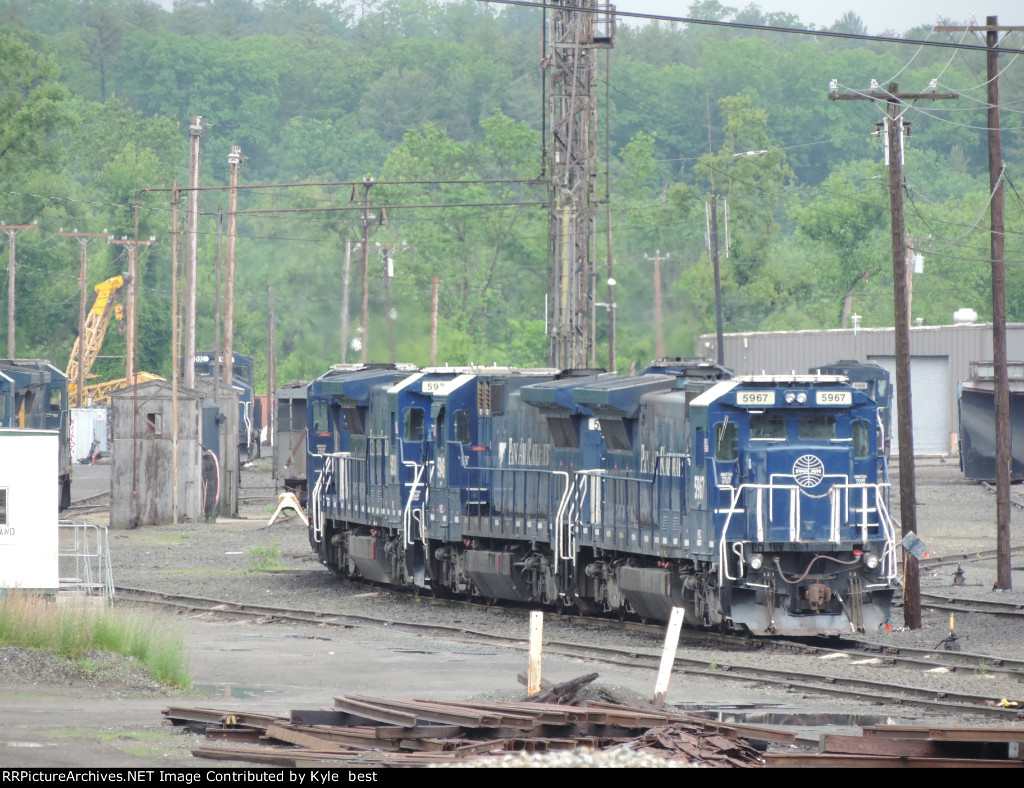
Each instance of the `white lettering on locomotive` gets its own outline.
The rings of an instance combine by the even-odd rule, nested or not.
[[[664,445],[655,450],[650,450],[641,444],[641,460],[640,473],[654,474],[657,470],[660,475],[682,477],[682,471],[681,458],[675,457],[671,458],[661,457],[666,451]],[[659,464],[659,456],[661,459]],[[679,461],[678,463],[672,461]]]
[[[538,466],[545,466],[549,464],[550,458],[550,446],[546,444],[534,444],[531,438],[522,442],[513,442],[509,444],[509,466],[521,465]]]
[[[702,475],[696,475],[694,478],[694,497],[697,502],[701,502],[704,501],[706,493],[706,478]]]

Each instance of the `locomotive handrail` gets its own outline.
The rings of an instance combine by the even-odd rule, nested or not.
[[[799,531],[801,496],[807,493],[798,485],[778,485],[773,481],[768,484],[743,483],[736,487],[729,485],[720,485],[716,488],[731,495],[728,509],[714,508],[714,514],[727,514],[718,542],[719,562],[719,584],[725,579],[732,580],[740,579],[731,575],[728,568],[728,532],[734,514],[743,510],[736,508],[743,491],[756,491],[756,512],[757,542],[764,542],[762,497],[765,490],[769,491],[769,522],[775,490],[786,491],[791,495],[789,514],[790,541],[801,542]],[[865,543],[867,539],[866,529],[870,525],[878,525],[884,535],[883,559],[895,543],[895,532],[883,500],[883,488],[888,487],[887,483],[846,483],[835,482],[827,494],[831,498],[830,513],[830,541],[838,544],[841,540],[840,530],[843,524],[843,509],[849,517],[849,490],[862,490],[865,496],[860,525]],[[875,493],[875,511],[878,515],[878,523],[867,523],[866,519],[868,511],[866,496],[872,488]],[[841,502],[837,497],[843,492]],[[857,528],[857,523],[848,523]]]
[[[894,523],[883,497],[879,495],[876,503],[884,513],[883,524],[886,534],[881,560],[887,579],[891,581],[897,578],[896,536]],[[888,483],[877,485],[888,487]],[[887,565],[888,569],[884,569]]]
[[[574,556],[562,556],[562,545],[563,523],[566,509],[568,506],[571,496],[571,492],[575,485],[570,483],[569,473],[564,471],[551,471],[551,476],[562,476],[565,481],[565,487],[556,513],[555,524],[556,533],[555,538],[557,545],[555,552],[555,570],[557,573],[559,561],[571,558],[575,560]]]
[[[420,486],[424,470],[431,462],[418,463],[403,460],[401,464],[414,470],[414,479],[409,484],[410,490],[403,509],[403,528],[404,546],[409,548],[413,543],[411,536],[411,519],[412,503],[416,495],[416,489]],[[426,508],[426,496],[429,491],[425,486],[424,499],[421,511]],[[421,533],[422,531],[422,515],[421,517]],[[427,540],[423,540],[424,546]]]
[[[323,466],[317,473],[317,479],[313,487],[311,498],[311,509],[310,516],[311,532],[314,542],[321,543],[323,534],[322,509],[320,497],[323,486],[324,477],[328,468],[328,462],[329,456],[321,455],[312,455],[315,457],[322,457],[324,461]]]

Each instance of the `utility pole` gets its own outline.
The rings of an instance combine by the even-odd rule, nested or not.
[[[364,205],[362,213],[363,233],[361,244],[362,250],[362,268],[361,325],[362,332],[361,341],[361,361],[364,365],[368,359],[369,327],[369,240],[371,219],[370,212],[370,194],[373,183],[373,179],[368,178],[363,181],[364,195]]]
[[[15,274],[16,266],[15,239],[19,230],[38,228],[37,223],[21,225],[6,225],[0,221],[0,230],[7,232],[9,239],[8,301],[8,320],[7,353],[9,359],[16,359],[15,328]]]
[[[351,251],[351,239],[346,237],[344,262],[343,267],[343,290],[340,321],[340,363],[346,363],[348,339],[349,307],[349,293],[350,273]]]
[[[606,252],[608,320],[609,342],[608,371],[616,373],[616,362],[615,341],[616,337],[615,320],[615,296],[614,291],[616,283],[613,274],[613,255],[610,186],[610,86],[611,81],[610,72],[610,48],[606,48],[605,53],[606,72],[605,131],[605,190],[606,224]]]
[[[277,416],[275,399],[276,383],[276,355],[275,348],[276,344],[275,331],[275,308],[274,285],[270,282],[269,289],[268,343],[267,416],[265,420],[268,430],[268,437],[271,448],[273,476],[277,479],[277,453],[274,449],[275,445],[276,424]]]
[[[717,203],[717,195],[712,181],[712,189],[710,207],[708,249],[713,268],[713,274],[715,298],[716,324],[717,363],[724,367],[724,328],[720,271],[720,260],[718,238]]]
[[[221,375],[221,359],[222,355],[221,338],[221,303],[222,281],[222,247],[223,225],[223,213],[218,205],[217,219],[216,272],[215,308],[214,335],[214,357],[213,361],[214,379],[219,379]]]
[[[59,235],[65,237],[77,237],[81,246],[79,283],[80,287],[80,298],[78,344],[77,358],[69,361],[69,370],[75,377],[75,381],[68,381],[75,384],[74,396],[69,396],[69,407],[81,407],[83,403],[84,384],[85,330],[87,299],[87,245],[93,238],[106,238],[108,233],[81,233],[76,229],[72,232],[68,233],[61,231]]]
[[[199,159],[200,141],[202,133],[201,116],[194,116],[189,128],[190,142],[190,199],[189,222],[189,251],[186,278],[187,293],[185,311],[184,385],[188,388],[195,388],[195,370],[196,338],[198,252],[199,190]]]
[[[829,100],[874,100],[885,101],[891,223],[892,260],[894,285],[895,343],[901,513],[901,534],[904,538],[917,532],[913,442],[908,308],[906,267],[906,240],[903,195],[903,124],[901,108],[906,101],[949,99],[959,98],[956,93],[940,94],[935,91],[927,93],[900,93],[898,84],[892,82],[886,91],[873,86],[871,91],[865,93],[839,94],[837,80],[831,80]],[[905,548],[903,552],[904,576],[904,621],[909,629],[920,629],[921,623],[920,578],[917,558]]]
[[[671,254],[667,253],[662,257],[658,249],[653,258],[645,254],[645,259],[654,261],[654,313],[655,335],[655,358],[661,359],[666,357],[663,332],[662,313],[662,297],[660,263],[662,259],[669,259]]]
[[[991,201],[990,208],[990,241],[993,312],[993,345],[997,503],[997,573],[996,586],[1003,590],[1011,590],[1010,533],[1011,517],[1010,496],[1012,451],[1008,373],[1007,364],[1004,243],[1004,193],[1002,183],[1004,166],[1001,151],[998,75],[998,32],[1024,32],[1021,26],[999,26],[997,16],[987,16],[985,26],[938,26],[935,31],[985,33],[988,86],[988,136]]]
[[[238,166],[242,157],[240,145],[233,145],[228,161],[230,170],[229,181],[228,229],[227,248],[227,258],[225,278],[225,310],[224,333],[225,341],[223,383],[229,387],[233,381],[234,332],[233,334],[235,261],[237,230],[238,176]]]
[[[436,365],[437,347],[438,287],[438,277],[435,273],[433,277],[432,288],[431,328],[430,359],[431,366]]]
[[[151,245],[157,242],[155,236],[151,236],[148,241],[142,241],[124,236],[119,240],[108,236],[108,244],[127,246],[129,265],[129,272],[127,280],[128,292],[126,299],[127,324],[126,339],[126,368],[125,377],[128,384],[133,384],[138,371],[136,357],[137,305],[138,257],[138,247]]]
[[[596,49],[613,47],[614,17],[608,5],[600,5],[594,0],[552,0],[545,9],[545,51],[542,62],[546,77],[545,84],[550,130],[545,136],[549,174],[549,288],[551,315],[549,326],[549,363],[562,368],[585,368],[591,356],[594,287],[593,234],[593,182],[597,172],[596,117]]]
[[[173,182],[172,199],[172,325],[172,455],[172,524],[177,526],[179,506],[178,427],[179,414],[178,403],[179,382],[180,378],[179,345],[178,285],[179,277],[178,239],[179,231],[179,208],[180,194],[177,180]]]
[[[720,366],[724,366],[724,334],[718,238],[717,203],[717,197],[714,178],[714,167],[709,163],[709,174],[711,189],[710,207],[706,205],[707,227],[707,249],[713,268],[716,316],[716,330],[717,362]],[[706,97],[707,111],[709,157],[713,155],[711,127],[710,101]],[[726,254],[728,257],[728,233],[727,231],[726,248]]]

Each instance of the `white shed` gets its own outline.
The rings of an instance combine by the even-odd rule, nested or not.
[[[0,588],[49,591],[57,590],[59,584],[58,551],[58,506],[59,436],[58,431],[13,429],[0,429]]]

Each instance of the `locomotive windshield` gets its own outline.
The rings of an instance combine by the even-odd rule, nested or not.
[[[755,440],[786,439],[786,421],[780,414],[762,414],[752,413],[750,417],[750,437]]]
[[[814,415],[798,419],[798,439],[812,441],[829,440],[836,437],[836,420],[834,416],[828,415]]]

